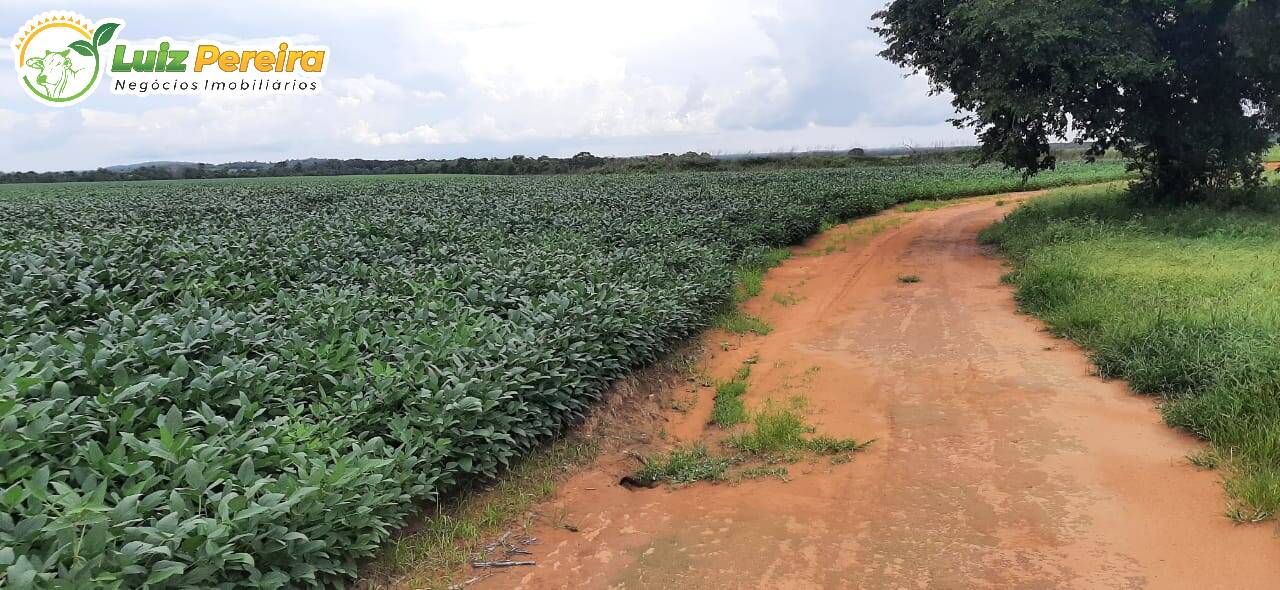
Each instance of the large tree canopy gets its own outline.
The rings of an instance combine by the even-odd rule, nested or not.
[[[1260,156],[1280,126],[1280,0],[895,0],[876,15],[882,25],[874,29],[889,43],[882,56],[927,75],[935,91],[951,91],[959,116],[953,123],[977,128],[985,156],[1032,174],[1056,164],[1048,146],[1055,137],[1091,144],[1091,155],[1113,148],[1132,159],[1147,193],[1168,199],[1197,197],[1209,189],[1258,181]]]

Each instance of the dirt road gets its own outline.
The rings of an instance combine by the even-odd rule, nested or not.
[[[1162,424],[1151,399],[1131,394],[1122,383],[1095,378],[1082,351],[1043,332],[1037,320],[1017,314],[1010,288],[1001,285],[1002,264],[977,246],[975,234],[1012,208],[985,199],[943,209],[909,214],[893,212],[829,231],[768,275],[763,294],[746,305],[775,327],[767,337],[708,333],[705,369],[715,378],[728,378],[748,356],[758,355],[747,396],[749,405],[801,393],[811,401],[811,421],[825,434],[878,440],[851,463],[836,465],[821,460],[791,465],[791,479],[630,491],[616,484],[635,462],[615,455],[564,484],[556,501],[540,507],[533,566],[502,572],[468,588],[871,588],[1134,588],[1241,589],[1280,587],[1280,545],[1272,525],[1236,526],[1223,516],[1224,500],[1215,473],[1195,470],[1184,458],[1198,443]],[[688,413],[673,412],[665,434],[672,443],[703,438],[712,396],[708,390]],[[919,284],[898,282],[907,273],[920,276]]]

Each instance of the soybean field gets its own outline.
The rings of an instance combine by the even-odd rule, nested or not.
[[[735,270],[761,264],[768,249],[795,245],[825,224],[877,212],[896,203],[1123,178],[1124,162],[1068,163],[1025,183],[999,167],[938,164],[776,172],[544,177],[375,177],[18,185],[0,187],[0,569],[7,588],[273,588],[350,586],[359,564],[427,503],[471,480],[496,477],[519,456],[575,424],[621,375],[658,358],[732,306]]]

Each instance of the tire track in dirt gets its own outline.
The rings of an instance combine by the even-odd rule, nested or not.
[[[812,461],[791,466],[792,480],[631,491],[615,485],[636,463],[625,456],[608,456],[562,485],[556,500],[540,507],[533,567],[501,572],[468,588],[1196,588],[1274,588],[1280,578],[1280,546],[1272,525],[1236,526],[1223,516],[1223,498],[1215,473],[1196,471],[1183,457],[1199,443],[1163,425],[1151,399],[1131,394],[1122,383],[1099,380],[1079,349],[1042,331],[1039,322],[1017,313],[1010,289],[1000,283],[1003,266],[975,243],[976,232],[1008,212],[988,198],[925,213],[891,212],[819,235],[768,276],[763,294],[746,304],[747,311],[765,317],[776,329],[767,337],[738,337],[708,332],[704,369],[715,378],[728,378],[748,356],[758,356],[747,396],[749,406],[799,393],[808,397],[819,433],[879,441],[849,464]],[[711,402],[709,389],[689,413],[673,413],[666,431],[670,443],[703,439]],[[770,295],[790,292],[799,302],[781,306]],[[919,274],[921,283],[901,284],[900,274]],[[868,237],[876,223],[888,228]]]

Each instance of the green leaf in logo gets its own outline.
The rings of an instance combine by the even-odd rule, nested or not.
[[[110,41],[115,32],[119,28],[119,23],[107,23],[98,27],[93,36],[93,45],[101,47]]]
[[[92,56],[95,52],[95,48],[86,41],[82,40],[73,41],[68,47],[77,53],[83,56]]]

